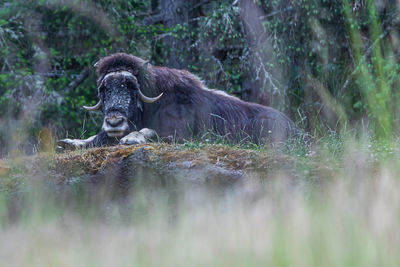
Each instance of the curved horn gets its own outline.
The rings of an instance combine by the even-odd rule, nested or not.
[[[102,106],[102,102],[100,99],[99,102],[95,105],[90,107],[88,106],[83,106],[83,108],[89,111],[94,111],[100,109]]]
[[[155,102],[161,98],[163,94],[162,92],[159,96],[155,97],[154,98],[145,96],[141,91],[139,87],[138,89],[139,97],[143,102],[147,103],[151,103]]]

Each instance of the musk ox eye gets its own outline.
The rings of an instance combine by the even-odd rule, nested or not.
[[[136,89],[137,87],[137,83],[131,79],[128,79],[126,83],[127,87],[132,89]]]

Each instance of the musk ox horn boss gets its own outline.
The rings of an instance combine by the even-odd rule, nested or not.
[[[301,132],[287,116],[273,108],[253,103],[249,103],[227,94],[223,91],[208,89],[198,77],[187,71],[161,67],[152,66],[142,59],[125,53],[116,53],[102,59],[96,64],[98,77],[97,81],[99,102],[91,107],[83,106],[90,111],[102,109],[104,116],[102,131],[96,135],[84,140],[76,139],[61,139],[60,144],[76,147],[102,146],[117,144],[124,144],[143,143],[157,133],[160,138],[173,138],[177,140],[198,136],[206,131],[210,131],[230,140],[235,141],[247,140],[254,143],[271,142],[285,142],[289,137]]]

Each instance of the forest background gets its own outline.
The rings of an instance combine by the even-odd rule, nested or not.
[[[374,138],[392,139],[398,127],[399,70],[400,27],[397,1],[341,0],[336,1],[316,0],[276,0],[272,1],[252,0],[219,1],[201,0],[123,0],[103,1],[49,0],[7,1],[1,0],[0,8],[0,156],[16,147],[30,153],[35,152],[38,144],[50,136],[54,139],[67,137],[82,138],[96,134],[101,126],[101,112],[88,113],[81,106],[97,103],[96,80],[94,63],[101,58],[115,52],[126,52],[148,60],[153,64],[188,70],[202,78],[208,87],[223,90],[245,100],[272,106],[289,115],[299,126],[318,138],[329,132],[349,131],[357,135],[366,133]]]

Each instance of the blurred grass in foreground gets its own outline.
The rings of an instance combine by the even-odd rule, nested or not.
[[[357,142],[344,141],[333,137],[328,137],[315,149],[316,153],[298,164],[298,175],[292,178],[286,169],[278,170],[273,176],[251,177],[239,186],[208,186],[194,183],[152,184],[145,175],[135,185],[129,195],[117,194],[108,183],[87,183],[84,177],[69,177],[68,182],[61,184],[54,183],[57,175],[46,170],[25,172],[26,178],[15,192],[1,193],[0,208],[0,265],[9,266],[400,266],[400,232],[398,226],[400,215],[399,147],[396,141],[390,148],[369,141]],[[292,148],[291,153],[293,158],[304,159],[304,155]]]

